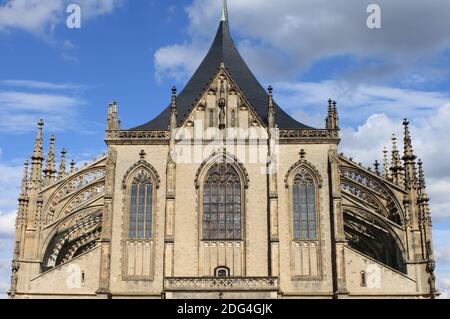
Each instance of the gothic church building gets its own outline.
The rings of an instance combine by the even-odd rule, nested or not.
[[[39,122],[31,163],[25,163],[15,231],[15,241],[9,297],[17,298],[433,298],[438,295],[435,286],[432,227],[422,165],[413,152],[408,123],[404,122],[404,151],[399,151],[394,140],[391,159],[368,169],[339,153],[340,136],[336,101],[328,100],[325,128],[317,129],[298,122],[282,110],[274,100],[272,88],[263,89],[242,58],[231,39],[226,7],[215,38],[207,55],[184,89],[178,94],[174,87],[169,106],[150,122],[131,129],[123,129],[119,120],[117,102],[111,103],[108,108],[106,136],[107,153],[97,160],[79,168],[72,162],[68,170],[64,151],[56,165],[55,138],[51,136],[50,147],[43,155],[43,121]]]

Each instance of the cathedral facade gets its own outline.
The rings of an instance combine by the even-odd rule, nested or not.
[[[25,162],[16,226],[10,298],[342,298],[436,298],[431,222],[422,164],[413,152],[408,123],[404,122],[404,151],[400,152],[393,138],[392,158],[369,169],[338,152],[340,139],[337,103],[330,99],[325,105],[328,111],[324,129],[317,129],[298,122],[282,110],[273,98],[273,88],[263,89],[242,58],[231,37],[226,9],[209,52],[184,89],[179,93],[173,88],[170,104],[159,116],[144,125],[130,129],[122,129],[116,101],[108,106],[106,137],[107,153],[99,159],[80,168],[72,162],[68,171],[64,150],[57,166],[55,162],[55,138],[51,137],[48,152],[43,151],[43,121],[39,122],[31,163]]]

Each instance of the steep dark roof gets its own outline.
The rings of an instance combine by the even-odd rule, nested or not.
[[[241,90],[251,105],[263,121],[267,124],[267,116],[268,94],[261,85],[250,70],[238,51],[231,37],[228,24],[228,21],[221,21],[213,43],[207,55],[185,87],[177,98],[178,116],[178,121],[181,122],[191,111],[209,84],[219,68],[222,62],[234,81]],[[170,105],[163,112],[151,121],[131,130],[167,130],[169,123],[169,111]],[[276,123],[281,129],[293,128],[308,129],[310,127],[298,122],[287,114],[277,105],[275,105],[276,115]]]

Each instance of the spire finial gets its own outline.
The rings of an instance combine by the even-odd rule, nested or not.
[[[42,119],[40,119],[38,123],[38,132],[35,140],[35,144],[33,153],[33,157],[37,159],[43,159],[43,151],[42,147],[43,139],[43,131],[44,123]]]
[[[270,86],[268,88],[269,97],[268,106],[268,120],[269,128],[275,128],[275,110],[273,98],[273,88],[274,87]]]
[[[420,158],[418,163],[419,169],[419,186],[421,189],[425,189],[426,187],[424,173],[423,167],[423,163],[421,159]]]
[[[50,141],[50,146],[49,151],[47,157],[46,166],[43,172],[44,172],[45,178],[45,185],[48,185],[54,180],[56,172],[55,163],[55,136],[51,134]]]
[[[21,196],[25,197],[27,194],[28,190],[28,186],[29,170],[28,172],[29,163],[27,159],[24,164],[24,168],[22,181],[21,190]]]
[[[228,21],[228,15],[227,0],[223,0],[222,16],[221,21]]]
[[[383,163],[384,177],[388,179],[390,178],[389,168],[388,159],[388,152],[386,147],[384,147],[383,152]]]
[[[416,159],[416,156],[415,156],[413,151],[410,133],[409,128],[409,122],[406,118],[403,123],[404,129],[404,160],[407,161],[411,161]]]
[[[380,172],[379,169],[380,165],[378,161],[379,160],[375,160],[374,165],[376,175],[380,176]]]
[[[176,129],[177,127],[177,89],[174,85],[172,88],[171,105],[169,113],[170,113],[169,127],[172,131]]]
[[[62,179],[67,176],[66,167],[66,156],[67,152],[65,148],[63,148],[61,152],[61,159],[58,174],[58,178],[59,180]]]
[[[401,163],[400,155],[397,146],[397,138],[395,134],[393,134],[392,137],[392,156],[391,167],[390,169],[392,173],[392,178],[394,183],[398,185],[400,185],[402,178],[401,174],[402,176],[403,167]]]
[[[74,160],[72,158],[72,161],[70,163],[70,174],[73,174],[76,170],[75,166],[76,164]]]

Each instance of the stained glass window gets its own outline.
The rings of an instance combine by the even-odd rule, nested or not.
[[[147,239],[152,237],[152,213],[153,191],[153,185],[147,173],[142,170],[134,179],[131,186],[131,195],[129,233],[129,237],[132,239]]]
[[[209,170],[204,184],[203,193],[203,238],[206,240],[237,240],[241,239],[241,184],[237,173],[231,165],[222,163],[217,163]]]
[[[294,240],[314,240],[317,238],[316,227],[315,187],[315,185],[312,177],[306,170],[302,170],[294,177],[293,190],[293,210]]]

